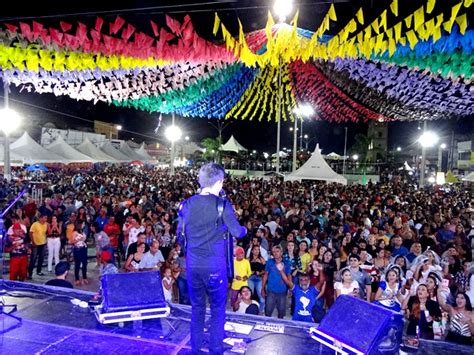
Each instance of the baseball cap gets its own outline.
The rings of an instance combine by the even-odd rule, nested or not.
[[[70,270],[70,265],[69,263],[64,261],[60,261],[55,267],[55,275],[58,276],[64,274],[65,272]]]
[[[235,250],[235,254],[236,256],[239,255],[244,255],[245,253],[243,248],[241,247],[237,247]]]
[[[109,250],[105,250],[103,251],[102,251],[101,255],[101,259],[106,262],[110,261],[112,257],[112,255]]]
[[[13,230],[21,230],[21,224],[19,223],[14,223],[12,227]]]

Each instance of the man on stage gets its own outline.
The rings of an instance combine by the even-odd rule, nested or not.
[[[206,293],[208,297],[211,309],[209,350],[211,354],[223,354],[224,329],[228,282],[227,278],[226,261],[225,235],[227,231],[233,236],[239,238],[244,237],[247,232],[245,227],[240,226],[235,216],[234,210],[230,202],[224,199],[223,204],[222,218],[219,218],[219,200],[222,199],[219,195],[222,189],[224,177],[224,169],[219,165],[210,163],[203,166],[199,172],[200,193],[189,198],[180,205],[178,233],[182,233],[186,241],[186,257],[187,279],[192,310],[191,325],[191,342],[193,354],[199,354],[203,343],[206,302]]]

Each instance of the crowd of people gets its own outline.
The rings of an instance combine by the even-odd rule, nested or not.
[[[338,297],[345,295],[356,297],[406,315],[406,332],[409,336],[471,344],[474,330],[474,280],[472,262],[474,247],[474,204],[471,192],[465,186],[433,187],[419,189],[407,179],[392,176],[378,183],[346,186],[321,182],[284,182],[276,177],[269,180],[228,177],[223,185],[240,223],[247,228],[247,235],[235,241],[234,278],[229,284],[229,307],[239,313],[263,314],[283,318],[289,313],[294,321],[319,322]],[[102,274],[160,269],[166,301],[189,304],[186,267],[186,256],[176,238],[179,203],[197,192],[196,172],[191,169],[180,170],[171,178],[164,170],[121,168],[88,171],[44,173],[41,179],[48,184],[40,204],[29,195],[14,207],[6,219],[7,239],[4,250],[10,254],[10,279],[22,281],[44,274],[43,263],[47,251],[47,271],[53,272],[53,265],[59,265],[63,276],[66,265],[59,260],[74,264],[74,280],[76,288],[87,283],[88,245],[96,248],[96,263]],[[0,187],[0,196],[5,202],[11,200],[23,184],[20,178],[9,184],[3,182]]]

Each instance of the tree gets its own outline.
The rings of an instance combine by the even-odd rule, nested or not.
[[[215,161],[219,161],[220,159],[220,148],[221,144],[219,138],[217,137],[215,138],[206,138],[201,141],[202,146],[204,146],[205,150],[204,155],[203,153],[203,158],[207,159],[211,159]]]

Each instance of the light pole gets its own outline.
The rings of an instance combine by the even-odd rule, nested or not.
[[[281,72],[281,57],[279,54],[278,67],[278,99],[277,122],[277,135],[276,168],[276,172],[279,173],[280,169],[280,142],[281,120],[282,92],[282,88],[281,81],[282,83]],[[292,0],[276,0],[274,6],[274,12],[278,15],[279,19],[279,24],[283,23],[291,11],[292,9]]]
[[[314,114],[314,110],[311,105],[307,104],[301,104],[294,108],[293,112],[298,116],[300,117],[301,121],[301,129],[299,139],[300,137],[300,150],[302,150],[303,131],[303,127],[304,119],[310,117]]]
[[[8,85],[5,81],[4,86],[4,108],[0,112],[0,128],[4,133],[5,140],[4,141],[4,168],[3,173],[4,177],[7,181],[11,180],[10,149],[10,145],[9,138],[10,133],[19,127],[21,120],[20,115],[16,111],[9,109],[8,89]]]
[[[179,127],[175,125],[175,116],[173,112],[172,115],[172,125],[166,128],[165,135],[170,142],[171,142],[170,161],[170,176],[173,176],[175,172],[174,164],[175,156],[175,142],[179,140],[182,136],[182,132],[180,128]]]
[[[420,168],[420,173],[419,188],[424,187],[425,183],[425,178],[426,156],[426,148],[433,147],[437,142],[439,138],[434,132],[427,131],[427,122],[425,119],[423,126],[423,134],[418,138],[418,142],[419,142],[422,148],[422,154]]]
[[[348,127],[344,127],[345,131],[344,149],[343,164],[343,173],[342,171],[343,177],[345,174],[346,160],[347,142],[347,135]]]

